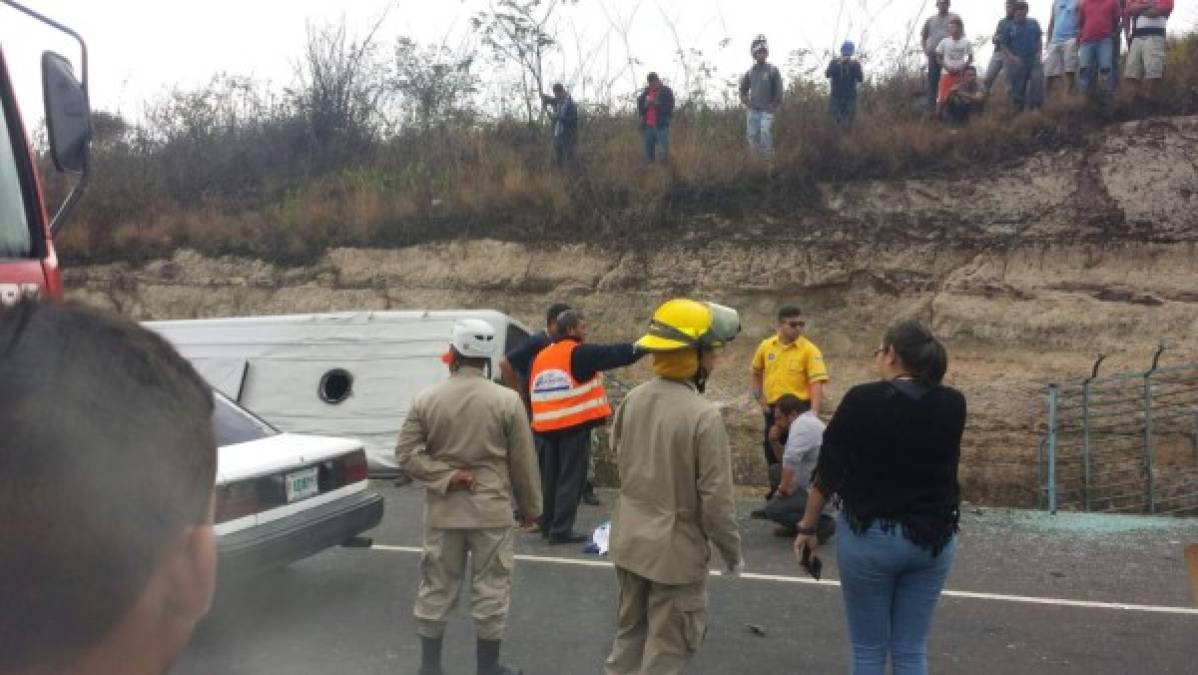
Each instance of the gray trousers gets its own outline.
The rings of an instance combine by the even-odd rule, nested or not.
[[[543,507],[541,530],[550,537],[566,537],[572,533],[577,512],[586,478],[588,459],[591,447],[591,428],[584,427],[546,434],[535,434],[535,441],[541,464]]]
[[[768,503],[765,508],[765,514],[767,518],[781,525],[792,528],[796,527],[803,516],[806,507],[807,495],[806,490],[799,489],[786,496],[777,496]]]
[[[984,75],[983,86],[985,92],[989,94],[996,80],[1003,70],[1005,62],[1005,55],[1000,49],[996,49],[992,55]]]

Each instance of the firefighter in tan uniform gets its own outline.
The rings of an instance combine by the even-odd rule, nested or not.
[[[706,583],[711,542],[729,574],[739,575],[743,567],[740,538],[736,525],[729,441],[717,406],[702,396],[706,379],[714,364],[716,350],[740,332],[736,311],[710,303],[678,299],[663,304],[654,314],[649,333],[636,343],[639,349],[652,353],[655,378],[631,390],[616,411],[611,432],[617,455],[621,486],[611,525],[610,555],[616,569],[619,592],[615,641],[604,671],[609,675],[665,675],[682,672],[705,638],[707,619]]]
[[[471,319],[457,321],[447,359],[452,374],[449,380],[417,395],[399,434],[396,454],[400,467],[426,489],[421,577],[414,613],[422,643],[421,675],[441,675],[441,642],[450,613],[454,609],[470,555],[471,613],[477,628],[478,674],[483,675],[511,675],[523,672],[500,664],[498,658],[509,605],[514,558],[512,498],[514,493],[523,524],[534,522],[541,512],[542,502],[533,441],[523,403],[516,392],[490,381],[485,374],[496,346],[493,327],[483,320]]]

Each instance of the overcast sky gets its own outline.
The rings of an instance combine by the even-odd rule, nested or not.
[[[22,0],[80,32],[89,43],[92,106],[138,116],[145,101],[174,86],[195,87],[220,71],[257,77],[281,86],[292,82],[294,61],[304,42],[306,24],[335,21],[344,16],[352,32],[363,32],[390,7],[380,33],[386,43],[403,34],[419,41],[459,45],[470,37],[469,16],[488,5],[487,0],[211,0],[196,2],[169,0]],[[578,71],[579,51],[592,72],[616,73],[627,66],[626,51],[618,24],[631,24],[627,42],[639,63],[619,80],[623,91],[652,69],[669,79],[681,80],[671,23],[685,47],[700,49],[724,79],[744,69],[749,63],[748,44],[758,32],[769,38],[773,61],[783,66],[787,55],[795,49],[829,50],[846,38],[858,40],[867,51],[902,41],[913,18],[934,12],[931,0],[583,0],[560,14],[559,33],[565,52],[550,63],[550,78],[568,80]],[[53,48],[73,58],[79,51],[63,40],[5,7],[0,9],[0,40],[29,120],[41,117],[37,59],[42,49]],[[963,15],[970,37],[989,33],[1002,12],[1002,0],[956,0],[953,10]],[[1046,25],[1051,0],[1031,0],[1032,14]],[[1174,26],[1191,28],[1195,14],[1192,8],[1174,19]]]

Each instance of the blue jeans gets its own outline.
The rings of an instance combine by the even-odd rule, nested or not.
[[[1113,92],[1115,87],[1115,75],[1113,61],[1113,41],[1108,39],[1090,43],[1082,43],[1079,48],[1079,72],[1078,76],[1079,90],[1084,93],[1089,91],[1094,84],[1096,72],[1105,80],[1104,85],[1107,92]]]
[[[1004,68],[1008,75],[1009,93],[1013,106],[1018,110],[1023,110],[1027,107],[1039,108],[1043,99],[1043,71],[1039,53],[1031,56],[1024,57],[1020,63],[1004,61]]]
[[[837,559],[852,649],[853,675],[884,675],[888,655],[893,663],[893,675],[924,675],[928,673],[927,640],[934,610],[954,558],[956,537],[936,556],[912,543],[901,535],[901,526],[884,533],[876,521],[864,534],[855,534],[841,515],[837,540]]]
[[[643,131],[644,149],[646,162],[652,163],[656,160],[657,150],[660,149],[660,159],[668,159],[670,137],[669,127],[645,127]]]
[[[852,126],[855,118],[856,104],[856,96],[843,98],[830,97],[829,102],[829,112],[834,122],[843,126]]]
[[[747,114],[746,128],[748,141],[751,149],[760,154],[768,157],[773,155],[772,136],[772,126],[775,115],[770,111],[750,109]]]
[[[927,59],[928,67],[927,74],[929,90],[928,99],[929,105],[934,111],[938,94],[939,83],[942,72],[942,68],[935,55],[928,54]]]

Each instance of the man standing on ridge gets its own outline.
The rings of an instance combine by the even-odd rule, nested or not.
[[[1118,0],[1080,0],[1078,13],[1079,55],[1078,88],[1081,93],[1089,93],[1097,78],[1103,79],[1102,85],[1104,93],[1109,94],[1114,92],[1117,80],[1114,49],[1119,40],[1121,23],[1123,19],[1122,10]]]
[[[604,671],[606,675],[675,675],[682,672],[704,641],[707,628],[707,579],[711,545],[718,552],[729,575],[737,576],[744,570],[740,536],[737,529],[729,441],[718,407],[702,395],[720,347],[735,338],[740,329],[738,313],[724,306],[677,298],[662,304],[655,312],[648,333],[635,344],[652,355],[655,378],[632,389],[623,400],[614,418],[612,432],[622,488],[611,521],[610,553],[618,582],[617,632]]]
[[[773,497],[779,485],[782,457],[776,456],[770,440],[770,430],[774,425],[774,406],[784,394],[793,394],[801,400],[809,403],[814,414],[818,415],[823,396],[823,385],[829,378],[822,353],[819,348],[801,334],[805,325],[799,307],[785,306],[778,311],[777,334],[762,341],[756,351],[751,364],[751,382],[753,398],[762,409],[764,420],[764,435],[763,448],[770,479],[770,489],[766,498],[767,502]],[[756,517],[764,517],[764,511],[757,511]],[[779,439],[784,447],[786,439]]]
[[[1051,95],[1054,90],[1059,88],[1062,77],[1067,81],[1067,91],[1072,92],[1075,85],[1075,78],[1078,68],[1078,28],[1077,17],[1079,0],[1054,0],[1048,27],[1048,46],[1043,68],[1046,81],[1046,95]]]
[[[509,606],[514,559],[512,502],[513,492],[524,524],[535,521],[542,509],[532,437],[523,405],[515,392],[489,381],[484,373],[496,348],[494,327],[479,318],[456,321],[447,358],[451,373],[449,380],[422,392],[413,401],[398,438],[396,454],[399,463],[425,490],[424,533],[421,578],[414,611],[422,648],[420,675],[441,675],[442,641],[448,619],[456,605],[470,559],[471,613],[477,627],[477,662],[479,675],[517,675],[522,671],[499,664],[498,658]]]
[[[921,44],[927,59],[929,92],[928,97],[929,107],[934,110],[938,96],[941,71],[941,66],[937,57],[936,49],[949,34],[949,23],[955,19],[961,21],[957,14],[949,12],[950,0],[939,0],[936,4],[938,12],[926,20],[921,30]]]
[[[637,108],[640,116],[644,143],[645,161],[650,164],[656,161],[660,149],[660,158],[664,160],[668,159],[670,126],[675,104],[674,94],[671,88],[663,83],[655,72],[651,72],[647,77],[647,87],[638,95]]]
[[[542,101],[548,111],[548,116],[552,124],[552,144],[555,166],[559,169],[572,168],[575,162],[578,126],[578,114],[576,104],[561,83],[555,83],[553,87],[553,96],[542,95]]]
[[[850,128],[854,122],[857,104],[857,86],[864,81],[861,62],[854,58],[855,46],[853,42],[845,40],[840,49],[840,58],[833,60],[826,69],[825,75],[830,81],[829,113],[834,123]]]
[[[746,120],[748,144],[757,155],[768,158],[773,157],[773,142],[772,131],[774,119],[782,103],[785,87],[780,71],[767,61],[769,54],[768,44],[764,35],[758,35],[751,44],[751,53],[755,63],[741,79],[739,87],[740,101],[748,108]]]
[[[1166,28],[1168,20],[1174,8],[1174,0],[1132,0],[1126,7],[1123,31],[1129,44],[1124,76],[1132,84],[1135,97],[1141,96],[1140,83],[1142,79],[1147,83],[1147,98],[1154,99],[1159,95],[1160,86],[1164,76],[1167,57]]]
[[[1003,42],[1005,68],[1008,74],[1009,93],[1012,104],[1017,111],[1022,111],[1028,107],[1035,109],[1039,108],[1043,97],[1042,81],[1043,73],[1041,58],[1043,47],[1043,33],[1037,21],[1028,17],[1028,3],[1021,1],[1014,4],[1014,17],[1007,27]]]
[[[574,533],[573,527],[584,484],[593,428],[604,423],[612,413],[601,379],[601,372],[629,365],[645,355],[631,344],[596,345],[586,344],[586,322],[580,311],[568,310],[557,318],[557,335],[553,344],[541,351],[534,359],[530,375],[530,396],[532,408],[532,427],[543,464],[541,479],[544,498],[544,512],[541,522],[542,537],[554,544],[577,543],[589,540],[589,536]]]
[[[992,38],[993,51],[984,76],[983,91],[988,97],[995,82],[1004,69],[1005,63],[1005,57],[1003,47],[1003,42],[1008,26],[1014,17],[1014,7],[1016,0],[1005,0],[1005,17],[999,20]]]

